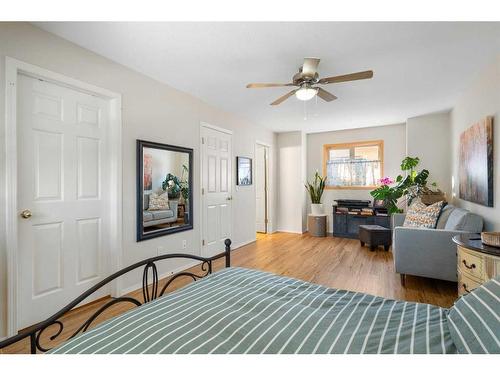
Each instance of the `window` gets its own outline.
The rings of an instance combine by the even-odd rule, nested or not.
[[[329,144],[324,146],[323,175],[327,177],[326,186],[327,189],[357,189],[370,189],[376,187],[378,180],[383,176],[383,140],[378,141],[360,142],[344,144]]]

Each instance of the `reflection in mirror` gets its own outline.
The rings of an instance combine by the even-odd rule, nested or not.
[[[192,222],[192,149],[137,140],[138,171],[138,211],[137,215],[138,223],[137,241],[138,241],[194,228]]]

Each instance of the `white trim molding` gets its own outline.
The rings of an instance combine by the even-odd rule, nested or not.
[[[256,159],[257,144],[258,145],[268,148],[268,154],[266,154],[266,167],[267,179],[266,190],[266,202],[267,200],[266,209],[267,222],[266,227],[266,234],[269,234],[275,232],[274,227],[274,223],[272,219],[274,213],[273,210],[274,205],[273,194],[273,176],[274,171],[272,167],[274,161],[273,158],[273,148],[272,144],[271,144],[257,140],[256,139],[254,149],[254,160]],[[255,167],[256,163],[254,162],[254,168],[253,172],[255,177]],[[257,193],[257,189],[255,189],[255,198]]]
[[[108,137],[110,156],[110,196],[116,198],[109,201],[110,241],[109,265],[111,273],[121,268],[122,248],[122,142],[121,95],[117,93],[74,79],[10,57],[6,57],[5,62],[6,85],[5,90],[5,139],[6,161],[6,192],[5,196],[6,212],[7,284],[7,337],[17,334],[18,328],[18,257],[18,229],[17,224],[18,218],[17,195],[17,122],[16,115],[18,74],[22,74],[88,93],[109,100],[110,106],[110,125]],[[111,294],[120,295],[120,287],[117,283],[112,286]]]
[[[200,121],[200,128],[203,127],[209,128],[217,131],[232,135],[233,133],[233,131],[217,126],[213,125],[210,124],[202,121],[201,123]]]
[[[290,230],[280,229],[279,228],[274,232],[273,233],[279,232],[286,233],[299,234],[301,235],[307,232],[297,231]]]
[[[232,243],[231,247],[231,251],[235,250],[248,245],[256,242],[256,239],[252,239],[238,244],[233,245]]]

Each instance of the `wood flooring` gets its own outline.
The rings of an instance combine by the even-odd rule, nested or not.
[[[456,283],[410,276],[407,276],[405,288],[400,285],[400,276],[395,273],[391,251],[387,252],[381,247],[378,251],[371,252],[368,247],[361,247],[358,240],[329,237],[320,238],[303,235],[284,233],[277,233],[269,235],[257,234],[257,241],[235,250],[231,254],[232,265],[262,270],[311,282],[334,288],[352,290],[389,298],[420,302],[449,307],[457,297],[457,287]],[[49,328],[40,342],[51,347],[66,339],[96,310],[108,300],[102,299],[69,312],[62,320],[65,325],[63,333],[55,340],[51,342],[48,337],[56,331],[54,326]],[[2,353],[29,353],[29,340],[27,339],[3,349]],[[133,306],[118,304],[104,313],[96,324],[122,313]],[[189,282],[176,280],[169,289],[175,289]],[[224,266],[223,258],[214,263],[216,271]],[[135,298],[142,300],[142,291],[131,292]]]

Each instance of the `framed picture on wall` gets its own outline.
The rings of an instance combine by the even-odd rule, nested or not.
[[[465,200],[493,208],[494,189],[493,176],[494,172],[493,139],[493,117],[486,117],[463,132],[460,137],[459,162],[459,198]]]
[[[237,171],[237,185],[242,186],[247,186],[252,185],[252,159],[245,157],[236,157]]]

